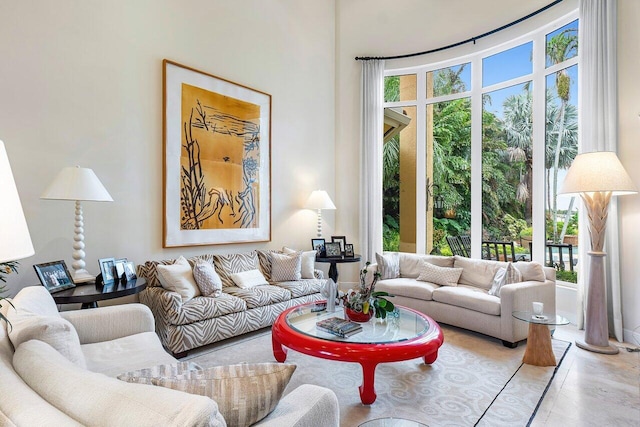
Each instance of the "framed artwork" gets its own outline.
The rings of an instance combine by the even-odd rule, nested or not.
[[[42,285],[51,293],[53,293],[75,287],[75,285],[63,260],[34,265],[35,271]]]
[[[99,263],[100,269],[102,276],[102,280],[105,285],[113,284],[115,281],[114,274],[115,258],[102,258],[104,259],[99,259]]]
[[[334,257],[341,257],[342,255],[341,247],[339,242],[326,242],[325,245],[326,256],[327,258]]]
[[[325,254],[325,239],[323,238],[313,238],[315,239],[311,239],[312,247],[313,250],[315,250],[318,257],[323,257]]]
[[[345,252],[346,238],[345,236],[331,236],[331,241],[340,243],[340,246],[341,252]]]
[[[131,281],[132,280],[137,279],[137,277],[135,265],[132,261],[127,261],[124,266],[125,278],[126,276],[127,281]]]
[[[163,225],[164,247],[170,247],[268,241],[271,239],[271,152],[271,95],[164,59],[163,64],[163,128],[164,143],[163,188],[164,221]]]
[[[354,257],[354,249],[353,244],[345,244],[345,249],[344,253],[345,257]]]
[[[115,277],[114,278],[115,281],[121,280],[125,272],[125,265],[128,259],[124,258],[119,258],[121,259],[115,259],[114,264]]]

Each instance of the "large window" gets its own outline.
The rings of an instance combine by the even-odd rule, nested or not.
[[[573,245],[573,258],[578,254],[573,237],[577,232],[577,216],[573,200],[556,195],[566,172],[577,152],[577,46],[578,20],[571,16],[504,45],[450,61],[395,71],[387,70],[385,80],[385,117],[399,115],[406,122],[391,138],[385,138],[384,161],[384,246],[386,250],[451,254],[447,236],[464,236],[473,257],[510,259],[511,254],[495,253],[485,243],[489,241],[503,241],[513,245],[517,260],[534,259],[567,271],[566,280],[574,281],[573,267],[576,261],[563,252],[567,245]]]

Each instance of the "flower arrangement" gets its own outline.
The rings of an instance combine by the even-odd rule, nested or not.
[[[386,319],[387,313],[394,311],[395,307],[391,302],[383,297],[393,297],[393,295],[383,291],[375,291],[375,286],[381,275],[377,271],[373,273],[373,278],[370,284],[366,284],[368,271],[367,268],[371,262],[367,262],[362,270],[360,270],[360,285],[358,290],[350,289],[341,297],[344,307],[359,313],[368,314],[372,307],[376,318]]]

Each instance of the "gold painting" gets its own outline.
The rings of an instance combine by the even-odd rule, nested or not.
[[[270,115],[271,99],[270,95],[164,60],[165,183],[164,187],[165,219],[164,229],[165,247],[207,244],[265,241],[270,240]]]

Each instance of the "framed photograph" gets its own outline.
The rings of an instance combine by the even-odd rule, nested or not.
[[[326,242],[325,245],[326,256],[327,258],[334,257],[341,257],[342,255],[341,246],[339,242]]]
[[[318,257],[322,257],[325,256],[325,239],[323,238],[313,238],[315,239],[311,239],[312,247],[316,252]]]
[[[135,264],[131,261],[127,261],[124,266],[124,270],[127,281],[131,281],[132,280],[137,279]]]
[[[341,252],[345,252],[346,238],[345,236],[331,236],[331,241],[340,243],[340,248]]]
[[[111,284],[115,283],[114,276],[115,258],[104,258],[99,260],[99,264],[103,282],[105,286]]]
[[[345,257],[354,257],[354,249],[353,244],[345,244],[345,249],[344,253]]]
[[[127,261],[127,259],[125,258],[115,259],[114,264],[115,275],[114,280],[116,281],[121,280],[125,272],[125,265]]]
[[[163,247],[169,247],[271,241],[271,152],[271,95],[164,59],[163,64],[163,123],[164,129],[163,200],[164,204]]]
[[[34,268],[41,283],[50,293],[53,293],[75,287],[75,285],[63,260],[34,265]]]

